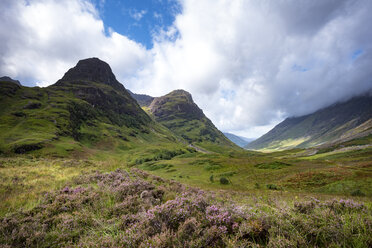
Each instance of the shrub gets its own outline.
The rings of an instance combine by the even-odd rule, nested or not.
[[[214,175],[212,174],[209,179],[211,183],[212,182],[213,184],[214,180]]]
[[[364,194],[360,189],[357,189],[351,192],[352,197],[353,196],[365,196],[365,192]]]
[[[221,177],[220,180],[220,184],[226,185],[229,184],[229,180],[227,178],[223,177]]]
[[[296,202],[293,207],[281,204],[274,199],[267,199],[268,204],[242,205],[235,205],[227,201],[222,202],[215,200],[213,194],[205,193],[195,188],[188,188],[177,182],[144,173],[134,167],[129,173],[121,169],[110,173],[96,173],[79,177],[72,182],[77,186],[66,186],[59,190],[47,193],[39,205],[29,211],[19,211],[0,218],[0,247],[357,247],[372,247],[372,221],[369,206],[350,200],[342,200],[320,201],[314,198],[305,202]]]
[[[279,190],[280,189],[277,185],[273,184],[267,184],[266,187],[267,189],[274,190]]]

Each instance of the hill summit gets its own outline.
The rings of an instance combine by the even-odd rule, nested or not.
[[[112,71],[109,65],[105,62],[97,58],[91,58],[85,59],[78,61],[76,66],[68,70],[62,78],[57,83],[57,84],[61,82],[68,81],[88,81],[106,84],[118,90],[124,89],[124,86],[120,83],[118,81]]]
[[[210,150],[214,150],[214,148],[223,146],[236,147],[233,143],[226,138],[204,114],[202,110],[195,103],[190,93],[184,90],[175,90],[161,97],[156,97],[149,106],[149,110],[157,121],[191,144],[194,143],[199,146],[204,147]]]

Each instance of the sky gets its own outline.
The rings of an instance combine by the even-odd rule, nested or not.
[[[127,88],[134,92],[160,96],[176,89],[185,89],[191,93],[196,103],[220,130],[255,139],[267,132],[286,117],[305,115],[339,101],[343,101],[372,89],[372,11],[372,1],[366,0],[144,0],[1,0],[0,7],[0,76],[6,75],[21,81],[22,85],[43,87],[53,84],[82,58],[97,57],[109,63],[118,80]]]

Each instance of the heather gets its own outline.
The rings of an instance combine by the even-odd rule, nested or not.
[[[136,168],[129,170],[119,169],[112,172],[95,172],[75,177],[57,190],[47,192],[36,206],[27,210],[19,210],[8,214],[0,219],[0,247],[372,247],[372,212],[370,204],[348,199],[319,200],[313,197],[292,202],[282,200],[278,197],[258,198],[242,195],[242,198],[247,197],[245,204],[241,198],[239,202],[227,192],[205,191],[184,185],[178,182],[149,174]]]

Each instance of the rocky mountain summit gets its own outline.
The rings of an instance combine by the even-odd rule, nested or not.
[[[118,90],[122,90],[126,88],[120,83],[119,83],[112,71],[109,65],[105,62],[97,58],[90,58],[84,59],[79,61],[76,66],[68,70],[65,74],[57,83],[58,85],[62,82],[71,81],[88,81],[106,84]]]
[[[154,117],[156,121],[160,123],[190,143],[194,143],[209,148],[207,144],[211,144],[221,146],[237,147],[220,132],[209,119],[205,116],[203,112],[194,101],[190,93],[184,90],[175,90],[161,97],[156,97],[149,106],[149,110]]]
[[[193,120],[195,119],[200,120],[205,117],[203,112],[194,102],[190,93],[184,90],[175,90],[164,96],[155,98],[152,102],[149,107],[150,111],[155,117],[159,121],[164,121],[172,119],[175,117],[182,118],[186,120]]]

